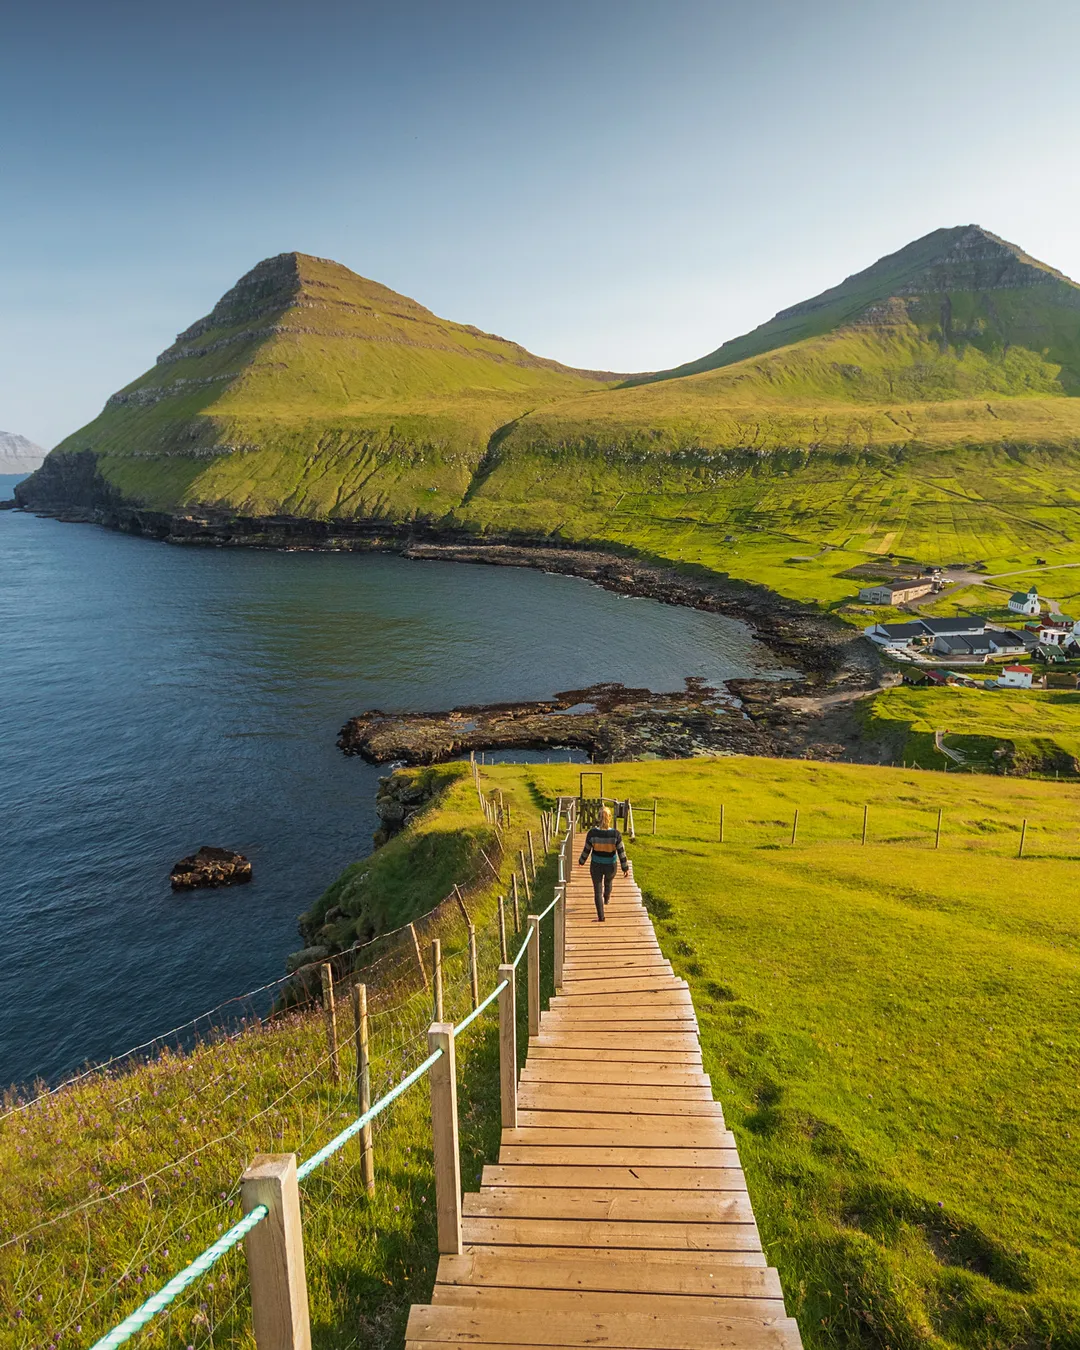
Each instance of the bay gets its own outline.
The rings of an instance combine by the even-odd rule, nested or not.
[[[344,721],[365,709],[434,710],[459,704],[540,697],[607,679],[673,690],[690,674],[712,681],[777,670],[775,658],[735,619],[615,595],[577,579],[513,569],[368,556],[173,547],[107,530],[0,512],[0,933],[0,1083],[52,1080],[146,1040],[233,996],[281,976],[287,952],[300,946],[295,920],[346,864],[370,852],[378,769],[342,755],[334,743]],[[205,843],[238,849],[253,860],[255,880],[248,886],[174,896],[167,880],[173,862]]]

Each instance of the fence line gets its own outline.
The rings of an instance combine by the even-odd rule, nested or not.
[[[436,1206],[439,1219],[440,1250],[460,1251],[461,1203],[459,1163],[455,1153],[450,1169],[441,1155],[449,1138],[457,1150],[457,1086],[453,1047],[454,1039],[499,999],[500,1025],[500,1078],[503,1115],[516,1120],[517,1064],[506,1061],[515,1041],[503,1025],[507,1017],[517,1015],[500,996],[513,983],[509,972],[461,1022],[452,1026],[434,1022],[427,1033],[432,1052],[388,1092],[298,1167],[295,1154],[266,1155],[243,1175],[242,1196],[265,1194],[273,1198],[253,1204],[243,1218],[94,1345],[91,1350],[116,1350],[240,1242],[251,1236],[247,1249],[253,1320],[258,1350],[303,1350],[310,1345],[298,1185],[445,1058],[438,1083],[432,1078],[432,1107],[436,1157]],[[556,990],[561,983],[566,889],[574,827],[574,805],[560,803],[560,814],[566,810],[567,830],[559,849],[555,899],[539,914],[532,915],[511,970],[519,965],[543,919],[555,912]],[[538,947],[528,964],[528,1001],[531,1018],[540,1001]],[[509,816],[501,797],[489,807],[479,789],[479,773],[473,768],[483,812]],[[475,934],[469,919],[471,981],[475,999]],[[256,1230],[268,1219],[276,1230],[273,1239],[259,1240]],[[544,822],[543,835],[550,840],[558,828],[558,816],[553,830]],[[323,1063],[336,1059],[337,1047],[333,1044]],[[528,885],[524,855],[519,862]],[[413,930],[411,923],[396,931]],[[465,908],[457,893],[453,898]]]

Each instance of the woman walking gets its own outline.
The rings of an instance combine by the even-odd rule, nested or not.
[[[609,806],[603,805],[600,814],[600,826],[588,829],[579,864],[583,866],[591,854],[590,876],[593,884],[595,902],[599,922],[605,922],[605,906],[610,898],[617,860],[621,866],[624,877],[629,875],[629,866],[620,831],[613,827],[613,815]]]

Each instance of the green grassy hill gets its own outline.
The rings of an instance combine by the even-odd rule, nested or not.
[[[934,232],[696,362],[648,378],[576,371],[532,356],[516,345],[444,319],[334,263],[290,253],[260,264],[84,429],[63,442],[18,495],[29,504],[114,506],[122,502],[168,512],[208,508],[249,516],[286,515],[319,520],[422,520],[467,531],[545,536],[615,545],[763,583],[795,598],[831,605],[854,593],[846,569],[889,553],[930,562],[986,562],[992,570],[1080,560],[1080,286],[977,226]]]
[[[103,479],[126,500],[162,510],[207,503],[254,515],[288,513],[309,517],[438,514],[463,497],[496,429],[552,398],[601,386],[602,376],[571,370],[478,329],[440,319],[415,302],[330,261],[290,252],[260,263],[157,359],[156,366],[111,397],[99,417],[55,448],[49,463],[89,450]],[[47,470],[35,487],[47,496],[51,481]]]

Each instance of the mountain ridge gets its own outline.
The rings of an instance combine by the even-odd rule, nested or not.
[[[191,538],[188,521],[214,517],[216,540],[234,518],[245,541],[276,540],[274,521],[289,520],[289,537],[336,538],[382,524],[442,533],[620,546],[677,561],[708,558],[711,567],[798,597],[843,594],[834,572],[884,548],[936,557],[1049,556],[1080,560],[1080,381],[1080,286],[978,226],[934,231],[684,368],[620,380],[563,366],[468,325],[458,324],[329,260],[295,252],[262,261],[176,338],[155,365],[112,397],[99,417],[63,442],[15,495],[23,505],[133,522]],[[790,554],[830,559],[798,576],[780,564]]]
[[[875,305],[887,307],[880,317],[900,317],[887,302],[960,291],[975,294],[1046,286],[1056,288],[1058,301],[1080,308],[1080,286],[1065,275],[977,224],[936,230],[886,256],[815,296],[780,310],[769,320],[749,332],[729,340],[701,358],[645,377],[631,377],[627,385],[674,379],[726,366],[857,321]],[[1080,365],[1077,361],[1076,381],[1080,385]]]
[[[14,474],[36,470],[47,456],[47,451],[20,434],[0,431],[0,474]]]

